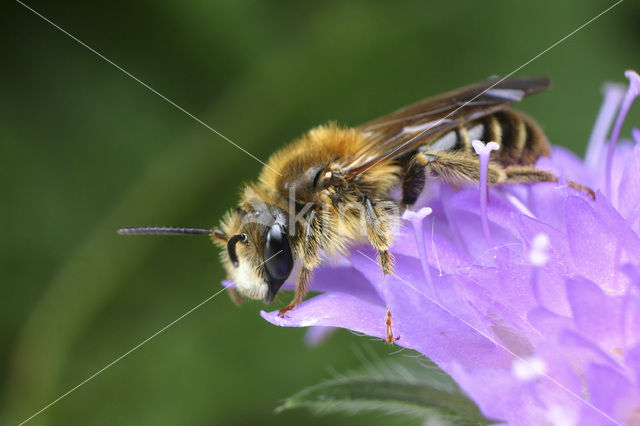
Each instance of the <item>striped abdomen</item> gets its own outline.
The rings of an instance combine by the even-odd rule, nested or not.
[[[505,166],[516,165],[533,165],[540,156],[550,156],[550,149],[548,140],[537,124],[530,118],[521,112],[506,109],[472,122],[467,123],[453,130],[447,132],[419,148],[419,151],[426,151],[435,152],[439,151],[460,150],[476,155],[471,145],[471,141],[477,139],[486,142],[494,141],[500,145],[500,149],[492,155],[492,159]]]

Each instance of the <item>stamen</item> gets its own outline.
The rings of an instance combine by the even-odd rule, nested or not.
[[[640,77],[635,71],[629,70],[625,72],[625,76],[629,79],[629,85],[624,97],[612,132],[607,155],[605,175],[605,189],[607,197],[610,198],[612,193],[612,188],[611,175],[613,159],[615,148],[621,131],[622,125],[635,98],[640,94]]]
[[[434,242],[434,235],[435,221],[435,217],[432,218],[431,240],[432,251],[433,251],[435,259],[438,268],[439,274],[440,278],[443,274],[441,266],[439,260],[435,243]]]
[[[425,279],[430,292],[437,300],[439,300],[430,272],[428,263],[424,238],[423,225],[425,218],[432,213],[432,209],[429,207],[425,207],[416,212],[415,212],[408,209],[404,211],[402,218],[409,221],[412,225],[422,268]]]
[[[531,247],[528,258],[533,267],[531,273],[531,288],[534,296],[537,302],[542,305],[543,303],[540,286],[540,269],[547,264],[550,259],[548,252],[550,245],[550,240],[548,235],[544,233],[537,233],[534,237],[531,243]]]
[[[550,246],[550,240],[547,234],[539,233],[534,238],[531,245],[531,249],[529,253],[529,260],[533,266],[541,267],[547,264],[549,260],[548,250]]]
[[[588,145],[585,157],[586,164],[591,167],[595,167],[600,161],[603,146],[605,142],[607,134],[614,120],[617,111],[624,96],[625,91],[623,86],[618,84],[606,83],[603,88],[604,99],[599,111]]]
[[[579,413],[565,404],[551,404],[548,409],[546,413],[546,418],[549,424],[556,425],[574,425],[578,424],[578,417]]]
[[[451,189],[447,187],[440,187],[440,196],[444,213],[450,229],[453,235],[456,245],[462,249],[466,254],[470,255],[470,252],[467,246],[465,241],[462,236],[461,232],[457,224],[456,218],[451,209]]]
[[[622,257],[622,241],[618,240],[614,254],[614,260],[613,271],[612,284],[617,290],[618,286],[618,282],[620,278],[620,268]]]
[[[625,272],[628,277],[631,278],[631,282],[624,291],[621,310],[622,314],[620,317],[620,325],[622,340],[622,344],[626,347],[630,347],[632,336],[634,333],[629,333],[629,326],[633,323],[627,320],[632,318],[632,312],[629,311],[632,301],[632,295],[635,291],[634,287],[637,287],[640,280],[637,273],[637,269],[633,269],[630,264],[626,270],[623,269],[621,272]],[[632,331],[633,327],[631,327]]]
[[[538,379],[545,374],[547,369],[545,361],[538,357],[532,357],[528,359],[515,359],[512,365],[512,373],[519,381],[527,382]]]
[[[483,230],[488,243],[490,247],[494,246],[491,236],[489,226],[487,213],[488,191],[488,170],[491,151],[497,150],[501,147],[495,142],[490,142],[486,144],[478,140],[472,141],[472,145],[475,151],[479,156],[480,178],[480,193],[481,215]]]
[[[536,218],[529,208],[518,198],[514,194],[505,191],[504,194],[505,198],[521,213],[532,218]]]

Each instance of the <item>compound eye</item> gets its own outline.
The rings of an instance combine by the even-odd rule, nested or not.
[[[273,285],[279,287],[288,277],[293,267],[293,259],[286,233],[281,224],[274,224],[267,233],[266,242],[264,250],[264,259],[267,272],[271,279]]]

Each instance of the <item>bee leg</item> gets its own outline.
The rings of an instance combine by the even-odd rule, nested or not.
[[[371,244],[377,251],[377,258],[382,270],[383,274],[392,274],[393,268],[393,258],[388,249],[391,244],[393,228],[399,212],[396,205],[391,201],[383,200],[374,204],[369,197],[364,196],[365,232]],[[390,208],[395,208],[396,213]]]
[[[302,260],[302,268],[298,277],[295,290],[295,295],[292,303],[279,311],[279,316],[284,317],[287,312],[292,310],[301,302],[308,291],[311,278],[311,272],[321,261],[317,249],[318,245],[317,236],[320,231],[318,227],[320,219],[317,214],[317,210],[311,210],[305,219],[304,224],[304,242]]]
[[[474,183],[478,182],[480,178],[479,173],[480,168],[479,163],[479,157],[470,156],[467,154],[455,152],[417,152],[410,161],[409,170],[413,167],[419,167],[426,171],[429,171],[449,184],[456,185],[463,183]],[[507,178],[505,171],[501,166],[495,163],[489,163],[488,178],[488,184],[495,184],[503,183]]]
[[[505,183],[523,183],[546,182],[558,182],[558,177],[552,173],[547,171],[537,169],[532,167],[520,166],[510,166],[505,169],[506,179]],[[573,188],[585,192],[593,199],[595,199],[595,192],[589,188],[567,179],[567,184]]]
[[[300,272],[296,285],[294,298],[291,304],[281,309],[278,314],[279,317],[284,317],[286,313],[294,309],[297,305],[301,303],[305,295],[307,294],[311,277],[311,270],[303,267]]]
[[[236,306],[239,306],[243,304],[245,300],[244,299],[234,288],[230,287],[228,287],[228,293],[231,300]]]
[[[424,188],[426,180],[424,170],[424,166],[420,165],[417,161],[411,161],[404,173],[402,185],[402,203],[406,206],[414,204],[417,201],[418,197]]]
[[[452,184],[461,183],[473,183],[479,181],[479,158],[451,152],[418,152],[412,159],[409,167],[422,166],[425,170],[429,170],[447,182]],[[506,183],[558,182],[558,178],[553,173],[528,166],[511,166],[504,168],[495,163],[489,163],[488,178],[488,184],[492,185]],[[595,199],[595,194],[591,189],[572,181],[567,180],[567,184],[571,187],[583,191]]]

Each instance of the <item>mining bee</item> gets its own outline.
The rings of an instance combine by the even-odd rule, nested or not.
[[[488,180],[490,185],[515,183],[558,182],[557,175],[533,167],[540,156],[550,156],[550,144],[538,124],[523,113],[510,109],[509,105],[551,87],[548,78],[509,78],[501,80],[489,80],[415,103],[387,116],[354,128],[343,127],[334,123],[318,126],[271,156],[256,182],[243,187],[238,207],[227,212],[217,229],[148,227],[122,228],[120,234],[208,234],[221,249],[221,259],[229,278],[242,296],[270,303],[284,282],[292,276],[296,276],[295,295],[292,303],[280,311],[281,316],[298,305],[308,291],[312,272],[325,258],[345,253],[350,245],[359,240],[367,240],[375,248],[383,275],[393,273],[393,260],[389,250],[402,210],[414,203],[428,181],[426,177],[434,177],[456,186],[479,182],[479,157],[472,148],[472,140],[496,141],[501,147],[489,163]],[[390,194],[391,188],[401,188],[401,197],[395,200]],[[593,194],[589,189],[570,181],[569,186]]]

